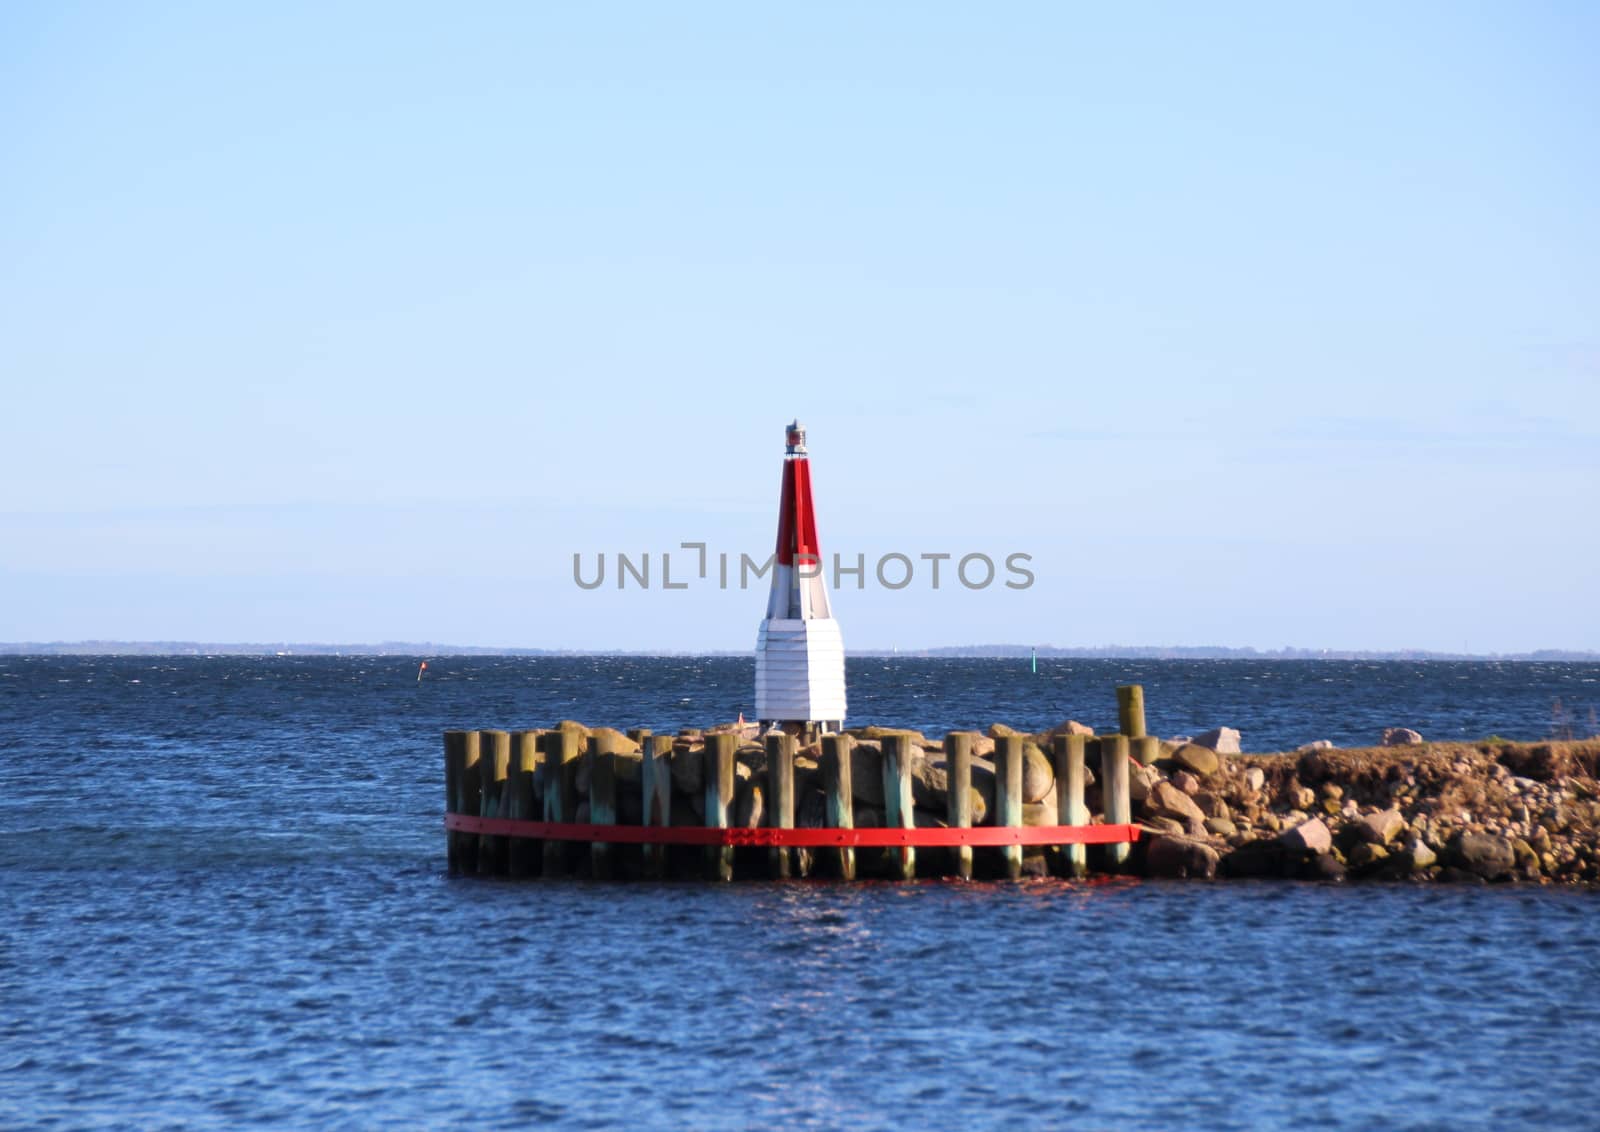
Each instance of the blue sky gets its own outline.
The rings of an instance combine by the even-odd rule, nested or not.
[[[1029,590],[845,589],[834,603],[851,647],[995,641],[1503,650],[1600,645],[1600,9],[1589,4],[815,6],[779,11],[743,5],[5,5],[0,30],[0,639],[417,640],[532,647],[739,648],[754,640],[761,592],[577,589],[572,554],[660,553],[692,539],[732,553],[770,551],[784,422],[808,422],[824,553],[1030,553],[1037,581]]]

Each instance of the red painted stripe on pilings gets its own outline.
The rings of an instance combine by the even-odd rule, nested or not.
[[[534,839],[633,844],[655,844],[705,846],[820,848],[849,847],[926,847],[1097,844],[1115,844],[1140,840],[1140,827],[1133,825],[887,829],[800,829],[676,827],[650,827],[564,823],[479,817],[449,813],[445,815],[445,828],[459,832]]]

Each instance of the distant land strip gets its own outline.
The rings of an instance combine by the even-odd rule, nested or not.
[[[1274,650],[1212,646],[1119,646],[1069,647],[993,644],[914,649],[864,649],[847,651],[853,657],[1025,659],[1036,653],[1040,659],[1192,660],[1328,660],[1598,662],[1600,650],[1544,649],[1526,652],[1477,654],[1420,650],[1360,650],[1285,648]],[[92,640],[69,642],[0,642],[0,655],[67,656],[355,656],[461,657],[520,656],[747,656],[750,650],[554,649],[464,646],[426,642],[394,642],[343,644],[317,643],[238,643],[171,641],[138,642]]]

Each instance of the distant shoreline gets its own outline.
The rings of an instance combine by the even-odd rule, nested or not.
[[[344,644],[306,643],[234,643],[171,641],[137,642],[91,640],[72,642],[0,642],[0,656],[229,656],[581,657],[588,656],[665,657],[731,657],[748,655],[748,650],[554,649],[463,646],[424,642],[395,642]],[[1196,660],[1600,662],[1600,651],[1551,649],[1499,654],[1452,653],[1423,650],[1336,650],[1296,649],[1264,650],[1210,646],[1141,647],[1135,646],[1065,647],[1000,644],[954,646],[909,650],[871,649],[846,651],[848,656],[864,658],[987,659],[1024,660],[1035,654],[1041,659]]]

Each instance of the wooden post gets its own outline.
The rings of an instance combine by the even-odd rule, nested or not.
[[[1133,684],[1116,687],[1119,712],[1119,733],[1132,738],[1139,738],[1146,735],[1143,685]]]
[[[1064,826],[1081,827],[1088,825],[1088,813],[1084,798],[1085,762],[1085,737],[1081,735],[1057,735],[1053,745],[1054,766],[1058,819]],[[1087,846],[1080,842],[1063,847],[1068,876],[1081,879],[1087,875]]]
[[[492,818],[499,817],[504,785],[508,776],[511,746],[509,733],[502,730],[487,730],[480,733],[481,754],[479,765],[481,781],[480,792],[480,816]],[[479,875],[496,875],[504,871],[506,838],[484,834],[480,838],[477,871]]]
[[[853,737],[847,734],[829,734],[822,738],[822,763],[827,801],[827,823],[831,829],[853,829],[853,791],[851,766]],[[849,846],[838,849],[837,863],[840,878],[849,881],[855,879],[855,850]]]
[[[1142,766],[1148,767],[1154,764],[1161,756],[1161,742],[1157,737],[1144,736],[1132,740],[1130,746],[1130,757]]]
[[[971,736],[964,734],[947,734],[944,740],[947,777],[947,815],[950,828],[970,828],[972,823],[971,756]],[[956,872],[962,880],[971,880],[973,871],[973,850],[969,844],[955,847]]]
[[[1131,824],[1129,752],[1128,736],[1120,735],[1101,737],[1101,785],[1105,820],[1107,824]],[[1113,868],[1120,869],[1125,865],[1130,852],[1130,843],[1122,842],[1108,845],[1109,859]]]
[[[674,744],[672,735],[651,737],[647,735],[642,745],[644,758],[641,769],[641,779],[643,794],[643,824],[648,827],[666,828],[671,826],[671,788],[670,759]],[[643,845],[644,876],[650,879],[664,879],[667,874],[667,845]]]
[[[459,802],[459,782],[464,770],[467,732],[459,730],[445,730],[444,735],[446,813],[457,813]],[[453,873],[460,870],[460,863],[462,835],[454,831],[447,831],[447,868]]]
[[[516,731],[511,736],[511,769],[505,789],[507,802],[503,809],[505,816],[518,820],[529,820],[533,818],[534,799],[533,782],[539,759],[537,731]],[[506,849],[507,875],[514,877],[530,876],[536,872],[540,854],[537,843],[525,838],[509,838]]]
[[[544,734],[544,820],[551,822],[571,822],[575,811],[575,782],[573,772],[580,752],[578,732],[560,727]],[[543,875],[547,880],[568,875],[568,842],[553,839],[544,842]]]
[[[455,813],[478,817],[480,812],[481,778],[479,767],[481,751],[481,737],[478,731],[463,731],[462,759],[457,767]],[[458,844],[458,865],[461,872],[471,874],[477,873],[479,837],[473,834],[461,834]]]
[[[706,827],[724,829],[729,827],[729,812],[734,802],[736,737],[730,733],[724,732],[705,736],[705,776],[704,819]],[[731,881],[733,877],[734,851],[732,846],[707,846],[706,851],[706,867],[708,879]]]
[[[1022,782],[1023,760],[1023,739],[1018,736],[1005,736],[996,739],[995,755],[996,771],[995,799],[997,812],[994,825],[1008,827],[1021,827],[1023,797]],[[1001,848],[1004,873],[1007,879],[1020,879],[1023,853],[1021,845],[1008,845]]]
[[[766,744],[769,807],[766,825],[776,829],[793,829],[795,812],[794,781],[795,737],[789,734],[781,732],[767,735]],[[775,846],[769,850],[771,875],[780,879],[788,879],[792,874],[793,849]]]
[[[891,734],[882,738],[883,768],[882,772],[885,798],[885,828],[914,829],[914,804],[911,775],[912,746],[909,735]],[[898,850],[898,874],[901,879],[915,879],[915,849],[905,845]]]
[[[613,825],[617,823],[616,784],[616,756],[613,742],[608,738],[590,737],[586,757],[590,761],[589,776],[590,823],[598,825]],[[612,878],[612,847],[609,842],[594,841],[590,846],[593,879],[608,880]]]

